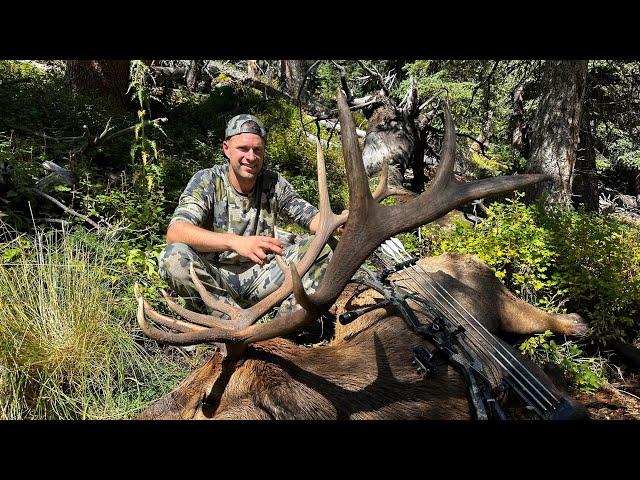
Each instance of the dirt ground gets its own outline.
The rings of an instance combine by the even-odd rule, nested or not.
[[[625,375],[624,381],[618,381],[610,383],[597,391],[592,393],[578,393],[573,395],[575,399],[582,403],[588,410],[591,416],[595,420],[640,420],[640,373],[632,373]]]

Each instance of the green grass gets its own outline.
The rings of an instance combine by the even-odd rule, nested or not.
[[[106,238],[87,241],[86,234],[74,235],[58,232],[38,233],[32,237],[16,237],[5,229],[0,249],[4,263],[0,264],[0,419],[111,419],[130,418],[151,402],[159,397],[186,375],[186,367],[164,355],[153,355],[145,349],[135,322],[135,302],[128,294],[128,279],[116,274],[111,259],[111,243]]]

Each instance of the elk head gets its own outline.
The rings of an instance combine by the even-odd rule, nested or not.
[[[417,197],[403,204],[388,206],[379,205],[378,201],[391,194],[400,193],[389,189],[383,180],[373,196],[370,191],[355,131],[355,125],[344,95],[339,89],[337,97],[344,159],[350,195],[348,220],[345,215],[336,215],[330,210],[322,150],[318,142],[318,174],[320,198],[320,227],[309,250],[298,266],[290,265],[290,273],[281,259],[276,257],[285,274],[285,281],[279,289],[249,309],[237,309],[215,300],[205,289],[191,268],[191,275],[198,292],[209,308],[227,314],[231,319],[196,313],[179,306],[163,291],[164,296],[170,308],[189,322],[178,320],[155,312],[143,298],[136,285],[136,295],[138,302],[137,319],[144,333],[158,341],[174,345],[186,345],[219,342],[227,346],[226,356],[217,352],[209,363],[195,372],[161,404],[152,407],[151,411],[157,413],[163,410],[208,408],[210,418],[218,408],[223,391],[233,380],[234,371],[243,363],[243,355],[249,345],[259,342],[268,351],[267,340],[289,334],[314,321],[331,307],[349,281],[368,256],[389,237],[433,221],[459,206],[474,200],[524,187],[551,178],[546,175],[521,175],[486,179],[465,183],[458,182],[453,175],[455,144],[455,130],[448,106],[445,102],[445,134],[438,171],[430,187]],[[305,293],[300,278],[308,270],[334,230],[346,221],[346,227],[326,271],[318,291],[310,296]],[[284,300],[293,291],[302,309],[276,318],[267,323],[257,324],[257,320]],[[159,329],[148,322],[147,316],[155,322],[177,331],[177,333]]]

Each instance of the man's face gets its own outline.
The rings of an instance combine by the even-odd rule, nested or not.
[[[241,186],[253,186],[263,165],[265,150],[264,139],[258,135],[251,133],[242,133],[231,137],[223,142],[223,149],[224,153],[230,162],[231,172]]]

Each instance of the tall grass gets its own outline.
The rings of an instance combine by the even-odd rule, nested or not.
[[[72,235],[62,232],[39,232],[30,237],[17,237],[1,226],[4,241],[0,246],[3,261],[0,265],[0,419],[105,419],[130,418],[167,388],[167,382],[179,380],[183,372],[163,356],[152,356],[143,349],[135,327],[134,302],[127,294],[118,271],[114,270],[109,242],[94,237],[88,242],[86,235]]]

